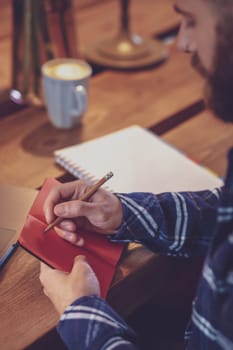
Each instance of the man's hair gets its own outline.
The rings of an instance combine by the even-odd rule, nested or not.
[[[220,14],[220,15],[224,13],[226,14],[228,12],[229,14],[229,10],[233,15],[233,0],[203,0],[208,3],[212,6],[212,7],[214,11],[218,11],[216,12]]]
[[[209,9],[209,16],[213,15],[216,20],[215,28],[216,34],[213,67],[211,71],[207,70],[201,61],[198,51],[194,52],[192,56],[192,64],[197,71],[206,79],[205,99],[208,106],[219,118],[228,122],[233,122],[233,100],[232,96],[233,86],[233,10],[233,0],[198,0],[206,4]]]
[[[233,12],[233,0],[201,0],[205,1],[215,14],[217,19],[216,28],[216,44],[214,64],[214,73],[209,75],[208,76],[208,71],[205,76],[207,80],[206,91],[207,102],[210,108],[214,111],[217,116],[226,121],[233,122],[233,101],[232,97],[233,85]],[[198,69],[198,61],[193,60],[193,62]]]
[[[218,20],[217,27],[217,31],[220,32],[223,30],[221,29],[227,26],[227,27],[232,29],[233,15],[233,0],[202,0],[204,1],[210,5],[212,9],[217,15]]]
[[[224,7],[229,8],[233,7],[233,1],[231,0],[204,0],[210,3],[214,6],[216,6],[219,10],[219,8],[223,8]]]

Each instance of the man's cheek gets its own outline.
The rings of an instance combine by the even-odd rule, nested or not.
[[[191,60],[191,64],[196,71],[203,77],[207,79],[209,78],[209,74],[207,70],[205,68],[201,62],[200,58],[198,54],[199,53],[194,53],[192,56]]]

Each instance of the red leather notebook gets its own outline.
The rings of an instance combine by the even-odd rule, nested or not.
[[[25,223],[18,240],[19,243],[24,249],[50,266],[57,269],[67,272],[71,271],[73,263],[74,257],[78,255],[82,255],[86,256],[87,260],[95,272],[100,282],[101,296],[105,298],[115,271],[116,265],[121,255],[123,248],[123,244],[112,243],[104,236],[87,232],[77,232],[81,236],[85,238],[85,245],[82,247],[78,247],[66,241],[58,236],[54,230],[44,233],[44,230],[47,226],[42,209],[44,201],[51,188],[59,182],[53,179],[47,179],[44,184],[30,210]]]

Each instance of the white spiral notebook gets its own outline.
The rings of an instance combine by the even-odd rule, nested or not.
[[[104,176],[107,172],[111,171],[115,174],[108,183],[108,189],[117,192],[151,192],[155,193],[171,191],[178,191],[210,189],[221,186],[223,184],[222,180],[206,169],[191,160],[172,146],[167,143],[153,133],[139,126],[134,125],[116,132],[97,138],[93,140],[55,151],[55,161],[76,177],[89,180],[94,181]]]

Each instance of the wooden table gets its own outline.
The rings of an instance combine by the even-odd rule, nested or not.
[[[107,71],[93,77],[90,86],[89,108],[84,118],[82,127],[68,131],[55,130],[49,123],[46,111],[42,108],[30,108],[24,109],[1,120],[1,144],[0,161],[2,165],[0,176],[0,182],[6,181],[13,184],[27,186],[34,188],[40,186],[43,182],[46,175],[56,177],[62,174],[63,170],[55,166],[53,159],[53,151],[58,148],[85,141],[133,124],[138,124],[144,127],[153,128],[158,131],[166,130],[166,122],[170,126],[170,122],[176,122],[185,110],[201,101],[202,82],[198,75],[189,67],[189,57],[172,50],[170,59],[159,68],[133,73],[124,73]],[[112,85],[112,80],[115,84],[111,89],[107,88]]]
[[[183,123],[172,130],[167,132],[163,136],[163,138],[185,153],[191,158],[221,177],[225,176],[227,165],[227,156],[228,150],[232,147],[233,133],[233,123],[225,123],[218,119],[209,111],[204,111],[199,113],[193,118]],[[192,133],[192,137],[190,137],[190,133]]]
[[[137,124],[155,131],[167,140],[219,174],[224,174],[226,163],[223,155],[232,141],[232,128],[219,121],[215,120],[209,112],[203,111],[202,92],[202,80],[190,67],[188,57],[171,48],[170,59],[157,68],[135,72],[123,72],[104,70],[92,77],[90,87],[89,107],[81,127],[68,131],[57,130],[49,123],[46,110],[42,108],[29,107],[19,110],[10,104],[0,120],[0,161],[1,165],[0,182],[36,188],[42,184],[45,177],[61,177],[65,171],[54,164],[53,151],[58,148],[86,141],[133,124]],[[39,262],[23,251],[19,249],[0,275],[0,349],[9,350],[18,350],[25,347],[54,327],[58,319],[57,315],[48,299],[44,295],[38,279]],[[153,296],[174,292],[178,281],[184,280],[187,286],[195,285],[200,265],[196,261],[184,262],[159,256],[138,245],[131,244],[122,257],[108,295],[108,300],[123,316],[127,316]],[[80,38],[80,50],[83,55],[85,46],[107,32],[112,35],[115,17],[114,12],[118,1],[89,1],[75,4],[77,23],[77,32]],[[145,1],[146,5],[139,0],[135,0],[132,8],[134,19],[133,25],[140,35],[154,36],[177,28],[179,17],[173,13],[171,0]],[[10,45],[9,26],[5,25],[2,37],[0,35],[1,60],[8,63],[7,54]],[[2,89],[9,87],[9,62],[3,71]],[[11,14],[5,0],[5,16]]]

